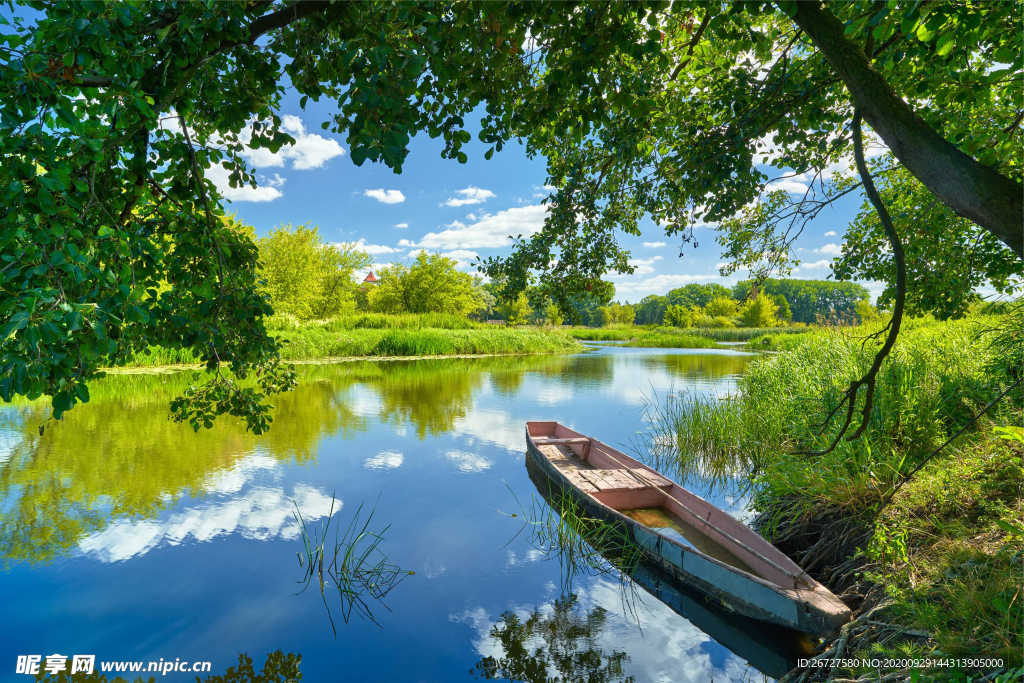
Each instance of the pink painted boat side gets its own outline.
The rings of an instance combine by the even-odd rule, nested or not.
[[[788,557],[745,524],[652,469],[610,446],[555,422],[527,422],[528,453],[549,478],[574,494],[579,503],[599,518],[624,523],[634,541],[642,548],[645,556],[677,578],[750,617],[807,633],[825,636],[834,634],[853,616],[847,606]],[[710,543],[684,543],[623,513],[642,509],[665,509],[701,533]]]

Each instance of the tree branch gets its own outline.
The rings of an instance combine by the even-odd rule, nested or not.
[[[855,106],[852,124],[855,162],[865,188],[865,193],[878,215],[893,253],[893,261],[896,268],[896,293],[892,317],[888,325],[888,333],[882,346],[876,354],[871,366],[865,376],[851,382],[839,403],[830,413],[822,425],[824,430],[845,403],[847,409],[844,423],[830,445],[823,451],[801,451],[806,455],[824,455],[834,450],[851,426],[860,388],[866,389],[859,426],[853,434],[845,437],[847,441],[854,441],[863,434],[869,423],[878,374],[884,360],[893,348],[901,327],[906,297],[906,264],[902,243],[886,207],[878,193],[864,159],[860,108]]]
[[[811,39],[849,90],[852,102],[904,166],[936,196],[956,213],[974,222],[991,233],[1008,246],[1020,257],[1024,258],[1024,190],[1020,184],[977,161],[946,140],[912,109],[892,88],[874,67],[861,47],[844,35],[845,27],[837,17],[815,0],[795,3],[796,11],[793,20]]]
[[[710,22],[712,12],[706,11],[702,21],[694,35],[687,44],[687,58],[680,62],[669,76],[669,80],[675,80],[681,71],[691,60],[695,48]]]

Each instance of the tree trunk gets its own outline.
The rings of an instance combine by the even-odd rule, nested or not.
[[[795,3],[797,9],[793,20],[811,39],[846,86],[855,105],[901,163],[941,201],[955,212],[987,230],[1012,249],[1019,257],[1024,258],[1024,187],[1019,183],[980,163],[946,140],[916,113],[889,85],[873,65],[861,47],[844,35],[844,24],[816,0]]]

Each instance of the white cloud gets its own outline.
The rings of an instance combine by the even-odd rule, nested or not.
[[[471,262],[479,259],[479,256],[477,252],[469,250],[452,250],[445,252],[441,252],[441,255],[453,259],[458,262],[458,266],[461,267],[469,266]]]
[[[276,153],[264,148],[252,149],[242,154],[254,167],[283,167],[286,161],[291,161],[292,169],[305,170],[322,167],[328,160],[345,153],[337,141],[307,132],[301,118],[293,115],[284,115],[282,119],[281,129],[291,135],[296,140],[295,144],[283,146]],[[242,142],[247,144],[251,139],[251,127],[239,135]]]
[[[367,459],[364,464],[366,468],[375,470],[382,469],[393,469],[402,465],[404,461],[404,454],[393,451],[386,451]]]
[[[661,258],[660,256],[656,256],[649,259],[630,259],[627,263],[635,268],[633,275],[635,277],[645,275],[654,272],[653,263]]]
[[[392,227],[397,228],[404,229],[409,227],[409,225],[406,221],[401,223],[396,224]]]
[[[215,164],[205,170],[205,177],[213,183],[224,198],[232,201],[247,202],[267,202],[280,198],[283,194],[280,189],[285,183],[285,178],[277,174],[270,178],[262,176],[257,176],[257,187],[253,188],[246,183],[234,188],[230,186],[229,171],[219,164]]]
[[[161,546],[174,546],[189,542],[207,542],[224,535],[239,534],[244,538],[260,540],[296,538],[301,533],[294,517],[296,506],[307,521],[323,518],[341,509],[342,502],[328,497],[322,492],[308,485],[296,483],[289,494],[275,483],[281,472],[281,464],[266,456],[255,455],[243,458],[229,468],[210,475],[204,483],[205,495],[188,506],[153,519],[118,519],[104,530],[87,535],[78,542],[80,551],[104,562],[117,562],[141,555]]]
[[[488,190],[472,186],[455,192],[462,197],[452,197],[447,199],[444,203],[446,206],[455,207],[482,203],[488,199],[496,196],[494,193]]]
[[[399,242],[399,247],[417,247],[433,249],[491,249],[509,246],[509,235],[518,235],[529,236],[539,231],[543,226],[547,208],[541,205],[531,205],[522,207],[515,207],[493,214],[484,214],[475,222],[469,225],[456,221],[446,226],[446,230],[426,234],[418,243],[405,239]]]
[[[815,253],[836,256],[842,255],[842,248],[838,245],[833,243],[829,243],[819,248],[813,250]]]
[[[823,259],[818,261],[809,263],[801,263],[799,267],[801,269],[816,269],[829,268],[832,262],[827,259]]]
[[[666,242],[660,241],[655,242],[643,242],[643,246],[649,248],[660,248],[666,246]]]
[[[351,245],[355,248],[364,251],[372,255],[389,254],[403,251],[403,249],[390,247],[385,245],[366,244],[365,238],[361,238]]]
[[[614,277],[617,294],[649,293],[664,294],[668,291],[677,287],[694,282],[723,281],[722,277],[718,275],[663,274],[659,274],[643,280],[630,279],[634,276],[620,276],[628,279],[620,281]]]
[[[462,472],[471,473],[481,472],[488,469],[492,466],[491,462],[480,456],[467,452],[454,450],[447,453],[447,458],[453,461],[458,469]]]
[[[405,198],[404,194],[398,190],[370,189],[364,191],[364,196],[376,199],[381,202],[387,204],[392,204],[404,202]]]
[[[824,233],[824,236],[828,237],[837,235],[836,231],[826,231],[828,232]]]

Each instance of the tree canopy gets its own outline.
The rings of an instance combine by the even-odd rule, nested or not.
[[[645,213],[687,241],[698,226],[720,224],[733,267],[787,266],[789,242],[823,206],[858,185],[831,181],[848,163],[854,106],[889,149],[885,168],[903,167],[940,203],[1022,256],[1022,97],[1021,8],[1018,3],[709,3],[648,1],[640,2],[529,3],[131,2],[25,3],[39,18],[5,20],[0,45],[0,236],[2,259],[0,397],[52,395],[55,417],[88,396],[88,381],[152,344],[192,348],[203,357],[212,379],[172,404],[176,415],[197,427],[228,411],[261,431],[269,423],[265,397],[290,386],[290,374],[277,368],[277,346],[262,324],[271,309],[257,282],[257,251],[250,238],[224,222],[220,197],[207,172],[218,164],[233,184],[256,183],[241,154],[245,147],[275,151],[295,140],[281,129],[280,106],[287,84],[306,102],[326,99],[336,106],[323,127],[345,137],[354,163],[381,162],[400,172],[413,134],[421,131],[444,140],[443,157],[467,161],[467,116],[482,106],[479,135],[487,158],[516,136],[547,158],[552,194],[544,230],[518,242],[510,258],[488,260],[486,270],[521,292],[539,275],[539,292],[576,317],[607,271],[632,272],[616,231],[638,234],[638,221]],[[768,160],[808,183],[803,199],[784,198],[761,220],[736,222],[771,185],[756,160]],[[902,238],[928,246],[955,233],[921,224]],[[845,256],[853,269],[874,267]],[[256,386],[241,382],[258,369]]]
[[[260,256],[259,273],[276,312],[294,315],[301,320],[324,318],[355,310],[355,293],[354,272],[373,266],[373,257],[351,244],[327,244],[322,241],[317,226],[287,224],[274,228],[266,236],[256,240]]]
[[[420,252],[410,266],[399,263],[383,267],[379,273],[379,283],[374,286],[369,296],[369,304],[372,310],[387,313],[446,313],[467,315],[480,309],[484,304],[478,284],[473,276],[457,269],[457,261],[439,254]]]
[[[775,296],[783,296],[788,305],[793,322],[814,323],[821,321],[852,321],[857,319],[857,302],[870,299],[866,288],[859,284],[848,282],[837,282],[825,280],[806,280],[769,278],[761,281],[743,280],[733,287],[733,297],[739,300],[747,299],[752,288],[759,287],[760,291]]]

